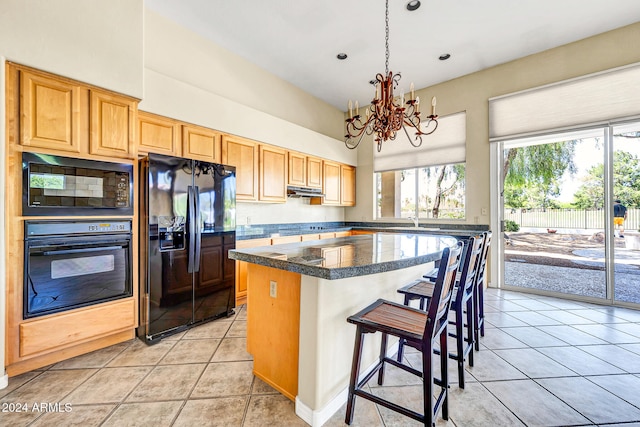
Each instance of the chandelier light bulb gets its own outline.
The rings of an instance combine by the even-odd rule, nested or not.
[[[436,104],[436,97],[434,96],[431,101],[432,108],[431,115],[433,116],[437,115],[435,114],[436,108],[435,110]]]

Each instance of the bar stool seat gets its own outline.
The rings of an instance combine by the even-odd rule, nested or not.
[[[464,362],[468,358],[470,367],[474,365],[473,352],[475,338],[474,293],[474,288],[479,267],[484,235],[480,235],[469,238],[461,261],[460,276],[451,308],[455,313],[455,320],[450,322],[456,328],[448,335],[456,339],[456,351],[448,354],[450,358],[457,361],[458,375],[458,384],[460,388],[464,388]],[[404,295],[404,304],[409,305],[410,301],[419,299],[421,309],[433,297],[434,283],[424,279],[419,279],[397,290]],[[403,354],[403,348],[407,343],[401,339],[396,360],[401,361]]]
[[[380,299],[347,319],[348,322],[356,325],[356,334],[345,421],[346,425],[352,423],[356,396],[364,398],[430,426],[434,426],[437,415],[441,410],[443,419],[448,419],[447,334],[448,314],[451,303],[455,278],[463,245],[460,241],[454,248],[445,248],[442,255],[438,277],[435,283],[431,302],[425,311],[393,302]],[[384,370],[387,363],[423,378],[423,413],[417,412],[365,391],[362,387],[378,372],[378,384],[382,386],[384,379]],[[386,356],[389,335],[402,339],[405,343],[419,350],[422,354],[423,370],[419,371]],[[381,346],[378,359],[374,368],[359,381],[361,358],[365,334],[382,332]],[[439,358],[440,362],[441,379],[434,378],[433,359],[435,341],[438,342],[442,351]],[[440,387],[437,398],[433,398],[434,385]]]

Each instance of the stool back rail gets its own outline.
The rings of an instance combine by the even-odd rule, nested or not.
[[[492,231],[483,232],[484,236],[484,241],[480,261],[479,270],[476,279],[476,283],[474,287],[474,311],[475,315],[474,319],[475,341],[475,350],[480,351],[480,336],[484,336],[485,332],[484,323],[484,291],[486,279],[486,265],[492,237]]]

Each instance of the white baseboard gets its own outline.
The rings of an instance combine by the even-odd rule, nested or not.
[[[295,414],[312,427],[320,427],[326,422],[347,402],[348,396],[348,385],[322,408],[317,410],[312,409],[306,405],[297,396],[295,402]],[[358,381],[362,380],[368,373],[372,371],[378,362],[376,359],[364,372],[361,372]],[[397,342],[387,349],[387,354],[395,354],[398,349],[398,342]]]
[[[7,374],[6,374],[1,377],[0,378],[0,389],[3,389],[7,387],[8,385],[8,378],[9,378]]]

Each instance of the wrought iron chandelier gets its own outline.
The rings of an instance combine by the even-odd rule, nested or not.
[[[431,134],[437,129],[438,123],[435,112],[436,98],[432,97],[431,108],[431,113],[427,118],[425,130],[421,130],[420,109],[420,102],[419,97],[415,97],[413,82],[410,88],[409,99],[405,100],[403,92],[397,100],[394,96],[394,91],[397,87],[401,77],[400,73],[394,74],[389,71],[389,1],[386,0],[385,29],[385,74],[377,73],[375,81],[376,91],[375,98],[371,101],[371,105],[366,110],[366,117],[364,121],[360,115],[357,100],[355,104],[355,116],[353,112],[353,105],[349,100],[349,118],[345,119],[346,125],[345,145],[350,149],[354,149],[358,146],[365,134],[370,135],[375,134],[375,140],[377,144],[377,152],[381,151],[383,141],[395,140],[398,131],[403,130],[411,144],[416,148],[422,145],[422,136]],[[407,127],[416,132],[412,138]]]

